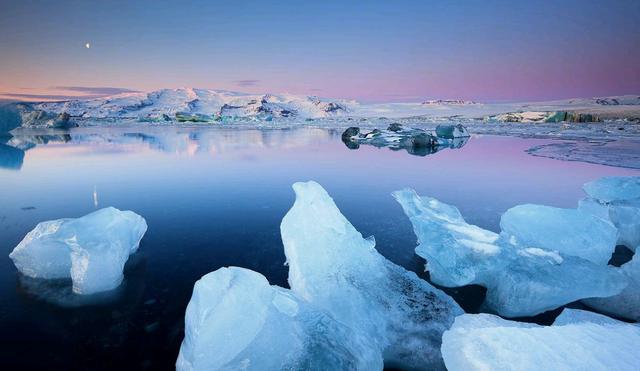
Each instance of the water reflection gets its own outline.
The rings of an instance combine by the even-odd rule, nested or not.
[[[21,169],[25,152],[38,146],[72,143],[76,145],[115,145],[119,150],[147,148],[154,151],[191,156],[199,154],[214,154],[237,151],[248,151],[266,148],[276,148],[283,149],[304,147],[322,141],[327,141],[339,136],[339,131],[308,128],[303,130],[291,129],[258,129],[244,130],[189,127],[185,128],[167,127],[81,128],[69,131],[64,131],[49,129],[23,129],[16,132],[0,141],[0,166],[12,169]]]
[[[61,307],[70,308],[86,306],[105,305],[111,305],[118,302],[136,303],[142,300],[142,294],[144,291],[145,282],[143,273],[144,269],[144,260],[140,254],[135,254],[130,257],[125,266],[123,283],[115,289],[90,295],[79,295],[72,292],[72,279],[48,279],[34,278],[18,273],[17,289],[17,293],[31,300],[41,301]]]
[[[352,150],[356,150],[360,148],[361,145],[372,146],[378,148],[387,148],[393,151],[399,151],[404,150],[411,155],[423,157],[429,155],[434,154],[444,149],[459,149],[465,146],[471,137],[464,137],[462,138],[456,138],[448,140],[447,142],[432,146],[425,146],[405,145],[401,142],[378,142],[374,141],[368,142],[360,142],[342,139],[342,140],[346,147]]]

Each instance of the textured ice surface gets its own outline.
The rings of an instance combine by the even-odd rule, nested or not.
[[[560,326],[570,324],[574,324],[587,322],[605,325],[610,324],[616,324],[620,325],[625,323],[601,314],[600,314],[584,310],[573,309],[569,308],[564,308],[561,314],[557,317],[553,323],[554,326]]]
[[[587,320],[589,316],[583,314],[580,320],[573,313],[565,317],[566,324],[549,326],[542,326],[505,320],[499,317],[487,314],[465,314],[456,318],[454,325],[443,335],[442,354],[449,371],[465,370],[536,370],[637,370],[640,363],[640,327],[616,321],[609,322],[593,316],[591,320]]]
[[[610,177],[604,177],[585,184],[583,188],[590,197],[598,200],[604,203],[615,201],[628,201],[638,199],[640,199],[640,177],[624,177],[612,176]]]
[[[628,201],[615,201],[604,203],[592,198],[586,198],[579,201],[579,205],[578,209],[608,221],[616,227],[618,232],[618,237],[617,244],[625,246],[635,252],[640,245],[640,199]]]
[[[376,251],[374,238],[364,238],[340,212],[332,199],[320,185],[314,182],[293,184],[297,200],[282,221],[281,232],[289,269],[289,281],[292,291],[315,306],[329,313],[336,319],[372,340],[375,349],[383,353],[386,364],[412,368],[432,369],[443,367],[439,349],[442,334],[451,324],[455,316],[462,312],[458,305],[449,297],[412,273],[390,262]]]
[[[137,250],[140,241],[147,229],[147,225],[144,218],[130,211],[121,211],[111,206],[76,219],[63,219],[41,222],[30,232],[25,237],[9,255],[20,272],[29,277],[46,279],[71,278],[73,283],[73,292],[80,294],[89,294],[110,290],[118,286],[123,278],[123,268],[129,256]]]
[[[594,298],[583,300],[586,305],[603,312],[631,320],[640,321],[640,255],[637,249],[633,259],[623,265],[618,269],[628,278],[629,284],[620,294],[610,297],[602,298]]]
[[[626,278],[612,267],[596,264],[584,259],[537,247],[526,247],[515,245],[497,234],[467,223],[456,208],[429,197],[420,197],[412,190],[407,189],[393,193],[411,221],[419,242],[416,253],[427,260],[427,268],[434,283],[449,287],[478,284],[487,288],[485,307],[507,317],[531,316],[583,298],[612,296],[620,293],[627,283]]]
[[[610,223],[600,218],[583,211],[574,209],[564,209],[541,205],[526,204],[516,206],[508,210],[502,215],[500,223],[503,238],[514,244],[524,248],[529,247],[541,248],[547,250],[556,250],[563,254],[581,257],[594,263],[606,265],[615,249],[618,233],[616,228]]]
[[[382,356],[370,344],[371,340],[311,306],[288,290],[275,286],[270,286],[266,278],[257,272],[241,268],[232,267],[219,269],[202,277],[194,286],[193,294],[186,311],[185,322],[185,338],[182,344],[176,365],[177,370],[364,370],[382,369]]]

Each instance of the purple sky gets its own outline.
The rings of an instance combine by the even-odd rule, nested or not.
[[[163,2],[5,1],[0,2],[0,98],[23,99],[64,99],[69,96],[100,96],[124,90],[151,90],[160,88],[195,87],[255,92],[284,92],[373,101],[415,101],[438,98],[458,98],[485,101],[541,100],[640,93],[640,0],[599,1],[594,0],[536,1],[469,1],[454,2],[418,1],[236,2]]]

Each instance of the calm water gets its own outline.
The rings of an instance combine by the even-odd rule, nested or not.
[[[529,156],[523,150],[550,141],[486,136],[473,138],[461,149],[448,149],[424,157],[365,146],[350,151],[340,140],[340,131],[313,129],[277,130],[232,130],[189,128],[131,128],[111,129],[82,128],[68,134],[44,132],[1,139],[0,162],[0,336],[1,344],[0,369],[111,369],[122,367],[141,369],[172,369],[182,340],[184,313],[194,282],[203,275],[222,266],[241,266],[261,272],[274,284],[286,286],[287,270],[279,233],[279,222],[295,200],[290,185],[297,181],[315,179],[327,189],[348,219],[365,235],[375,235],[378,250],[389,259],[420,274],[424,262],[413,253],[416,242],[409,222],[389,193],[405,186],[459,207],[469,222],[497,231],[500,214],[519,203],[539,203],[561,207],[575,207],[582,195],[581,184],[604,175],[640,175],[640,171]],[[118,290],[95,298],[80,298],[70,293],[70,282],[50,282],[26,279],[19,274],[7,255],[39,221],[83,215],[105,205],[134,211],[145,217],[149,226],[138,253],[131,257],[125,269],[125,281]],[[465,302],[464,293],[457,300]]]

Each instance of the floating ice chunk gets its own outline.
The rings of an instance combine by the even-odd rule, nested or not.
[[[110,290],[118,286],[123,278],[123,268],[129,256],[137,250],[139,243],[147,228],[144,218],[130,211],[122,211],[109,206],[77,219],[61,219],[39,223],[18,245],[9,255],[20,272],[29,277],[49,279],[62,278],[71,278],[73,283],[73,292],[80,294],[89,294]]]
[[[505,320],[497,316],[486,314],[464,314],[456,319],[451,329],[443,334],[442,353],[447,369],[451,371],[464,370],[578,370],[637,370],[640,363],[640,327],[620,322],[610,323],[601,320],[577,321],[570,320],[564,325],[542,326]]]
[[[320,185],[314,182],[293,184],[297,200],[282,221],[281,232],[289,269],[289,281],[292,291],[315,306],[329,312],[331,316],[372,340],[375,349],[384,355],[385,364],[409,368],[431,369],[443,367],[439,350],[442,334],[451,324],[455,316],[463,312],[458,305],[449,297],[412,273],[388,261],[374,249],[375,241],[371,238],[365,239],[341,213],[332,199]]]
[[[637,250],[631,261],[624,264],[618,269],[628,278],[629,284],[620,294],[610,297],[602,298],[594,298],[583,300],[585,304],[593,308],[606,313],[631,320],[640,321],[640,255]]]
[[[617,229],[610,223],[581,210],[564,209],[540,205],[525,204],[516,206],[508,210],[502,215],[500,223],[503,237],[519,246],[556,250],[564,254],[581,257],[594,263],[606,265],[615,249],[617,238]]]
[[[626,278],[612,267],[595,264],[582,258],[563,254],[557,251],[533,247],[522,247],[497,234],[467,223],[456,208],[429,197],[420,197],[412,190],[406,189],[392,193],[411,221],[419,242],[415,252],[426,260],[431,279],[434,283],[449,287],[478,284],[487,288],[484,307],[507,317],[531,316],[583,298],[611,296],[621,292],[627,283]]]
[[[607,203],[603,203],[593,198],[586,198],[579,201],[579,205],[578,209],[611,222],[618,229],[618,237],[617,244],[626,246],[634,252],[640,245],[640,199],[628,201],[612,201]]]
[[[569,308],[564,308],[561,314],[557,317],[553,323],[554,326],[561,326],[571,324],[575,324],[587,322],[605,325],[610,324],[615,324],[620,325],[625,323],[604,315],[584,310],[573,309]]]
[[[617,176],[613,176],[609,177],[603,177],[594,181],[584,184],[583,189],[590,197],[598,200],[604,203],[615,201],[628,201],[636,199],[640,199],[640,177],[636,176],[625,177]]]
[[[260,274],[243,268],[232,267],[219,269],[202,277],[194,286],[193,295],[187,307],[185,319],[185,335],[175,367],[180,371],[191,370],[340,370],[345,369],[374,370],[383,368],[381,354],[372,348],[368,339],[301,300],[288,290],[275,286],[270,286],[266,278]]]

